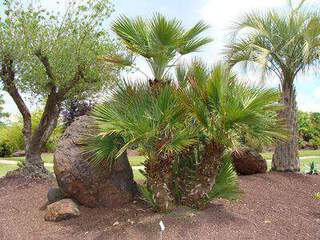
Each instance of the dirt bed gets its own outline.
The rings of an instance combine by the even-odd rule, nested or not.
[[[240,183],[245,195],[238,202],[215,201],[207,210],[198,212],[181,208],[174,212],[167,215],[155,214],[140,202],[133,203],[121,209],[92,209],[81,207],[81,217],[57,223],[45,222],[43,218],[45,212],[38,210],[46,201],[46,194],[48,187],[55,184],[51,182],[31,181],[16,179],[0,179],[0,239],[12,240],[27,239],[119,239],[160,240],[159,221],[163,221],[166,227],[162,239],[252,239],[320,239],[320,203],[313,199],[313,194],[320,190],[320,176],[307,176],[292,174],[269,173],[258,175],[240,177]]]

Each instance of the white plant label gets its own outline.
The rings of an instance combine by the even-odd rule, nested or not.
[[[165,230],[165,226],[162,220],[159,222],[159,224],[162,232],[163,231]]]

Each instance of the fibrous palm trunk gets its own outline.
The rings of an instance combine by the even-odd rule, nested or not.
[[[182,204],[186,205],[193,208],[202,209],[206,207],[208,203],[207,198],[208,194],[212,189],[215,183],[216,178],[219,172],[220,167],[223,159],[224,147],[220,144],[213,142],[205,145],[203,156],[202,154],[201,160],[198,166],[196,171],[196,175],[193,182],[188,187],[187,193],[183,193],[184,195],[181,200]]]
[[[155,204],[159,212],[168,212],[172,211],[175,207],[175,199],[172,193],[172,165],[170,162],[162,160],[156,161],[150,161],[145,164],[145,169],[147,177],[147,187],[151,190]]]
[[[300,166],[298,152],[298,147],[297,140],[298,136],[297,129],[297,111],[295,90],[291,80],[283,84],[282,91],[282,102],[286,108],[280,111],[279,116],[283,119],[288,130],[288,141],[278,143],[275,150],[272,161],[272,170],[277,171],[288,171],[293,172],[300,171]]]

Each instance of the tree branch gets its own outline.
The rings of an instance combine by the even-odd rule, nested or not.
[[[9,56],[5,56],[2,63],[1,76],[2,79],[5,87],[5,89],[10,95],[14,101],[23,117],[24,123],[24,127],[23,132],[26,139],[25,138],[26,146],[31,138],[32,131],[31,128],[32,124],[31,119],[31,115],[29,110],[21,96],[14,82],[15,77],[15,73],[13,67],[13,61]]]
[[[80,64],[79,64],[73,78],[72,79],[66,87],[60,90],[57,94],[57,98],[59,99],[63,99],[68,92],[82,79],[84,78],[84,67]]]
[[[50,82],[51,87],[56,87],[55,84],[56,79],[51,66],[50,64],[47,56],[43,55],[42,51],[40,49],[35,51],[35,54],[41,62],[45,68],[47,76],[48,76],[51,81]]]

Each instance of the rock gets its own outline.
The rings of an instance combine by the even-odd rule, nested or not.
[[[24,150],[20,150],[15,152],[11,155],[14,157],[21,157],[25,156],[25,151]]]
[[[83,136],[90,134],[96,134],[96,129],[93,127],[94,121],[90,116],[81,116],[67,128],[64,134],[58,144],[57,149],[54,155],[54,171],[59,186],[64,195],[68,197],[76,200],[80,203],[88,207],[118,207],[123,205],[132,201],[135,193],[137,192],[135,183],[133,179],[133,173],[127,157],[126,153],[119,157],[114,166],[112,172],[107,164],[96,166],[89,163],[83,154],[83,150],[81,147],[83,144]]]
[[[248,149],[243,149],[232,153],[232,157],[234,162],[234,166],[236,171],[238,175],[248,175],[260,173],[266,173],[267,169],[267,163],[265,159],[258,153],[255,151]]]
[[[76,217],[80,215],[80,211],[76,203],[71,199],[63,199],[59,201],[51,204],[47,206],[46,213],[44,217],[46,221],[55,221],[55,222],[72,218],[72,217]]]
[[[60,189],[59,188],[55,188],[51,187],[51,189],[50,187],[47,194],[48,204],[51,204],[58,201],[62,200],[64,197]]]

